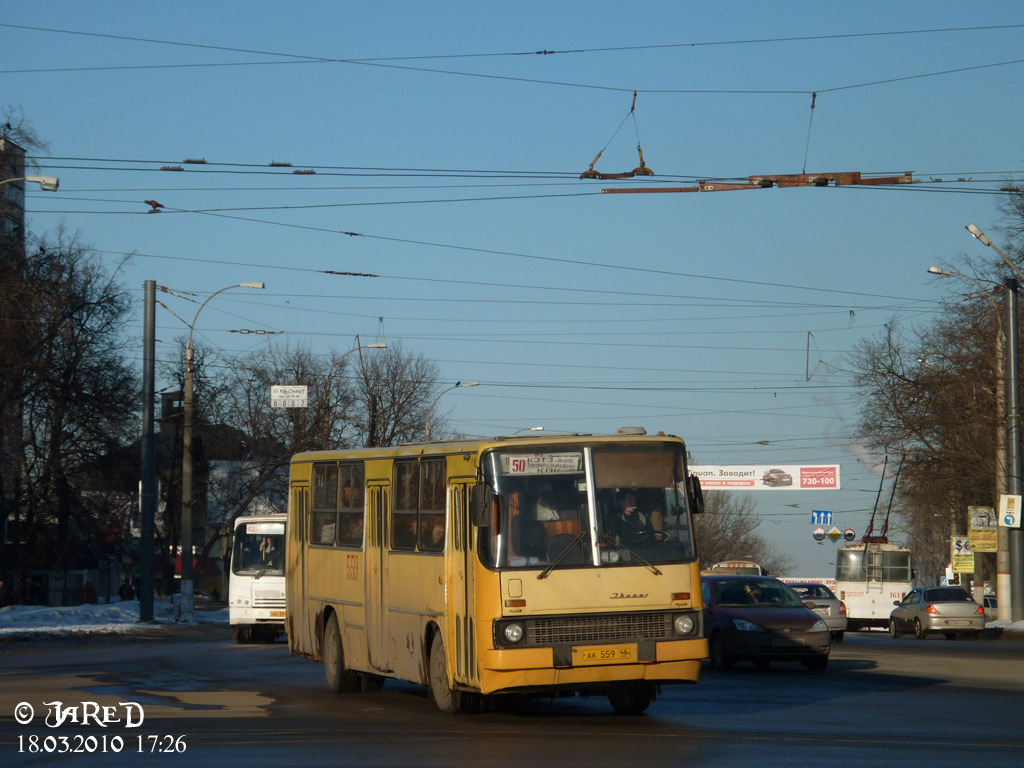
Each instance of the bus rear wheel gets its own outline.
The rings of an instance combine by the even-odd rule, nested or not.
[[[328,687],[332,692],[342,693],[359,692],[361,685],[358,673],[345,669],[343,648],[336,614],[332,614],[328,620],[324,633],[322,653]]]
[[[443,712],[451,714],[459,711],[458,702],[459,697],[448,683],[446,657],[443,640],[440,631],[434,635],[431,643],[428,667],[428,689],[429,697],[438,708]]]
[[[608,693],[608,698],[611,705],[618,714],[629,715],[638,715],[645,711],[654,699],[654,686],[649,683],[634,682],[636,683],[623,683],[613,686]]]

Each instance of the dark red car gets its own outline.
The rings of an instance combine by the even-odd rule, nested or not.
[[[777,485],[793,485],[793,476],[781,469],[773,468],[765,472],[762,477],[762,483],[769,486],[773,487]]]
[[[705,631],[709,639],[709,657],[713,669],[726,669],[741,659],[750,661],[760,668],[767,668],[772,661],[799,661],[812,670],[822,671],[827,668],[830,649],[830,631],[823,619],[805,606],[800,598],[783,583],[771,577],[738,575],[708,575],[701,576],[705,618]]]

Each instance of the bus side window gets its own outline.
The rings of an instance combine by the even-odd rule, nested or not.
[[[392,516],[392,531],[391,544],[394,549],[415,550],[418,534],[419,467],[417,461],[396,461],[394,466],[395,488]]]
[[[420,550],[438,552],[443,550],[445,537],[446,467],[446,459],[429,459],[421,462],[420,467],[421,476],[419,546]]]
[[[311,544],[334,544],[337,531],[337,514],[338,466],[334,464],[322,464],[314,466],[314,503],[311,516],[310,539]]]

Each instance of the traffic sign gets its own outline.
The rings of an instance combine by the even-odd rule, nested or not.
[[[1005,494],[1000,496],[999,525],[1004,527],[1017,528],[1021,528],[1021,505],[1022,497],[1019,495],[1009,495]]]
[[[818,510],[812,510],[811,515],[811,525],[833,525],[833,515],[832,511]]]
[[[846,528],[843,533],[843,538],[847,541],[853,541],[856,535],[854,530],[850,528]]]
[[[824,540],[826,534],[824,528],[818,528],[813,531],[812,535],[815,540],[820,542]]]
[[[828,537],[835,543],[842,537],[842,533],[834,525],[828,532]]]

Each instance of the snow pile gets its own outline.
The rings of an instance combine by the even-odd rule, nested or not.
[[[60,607],[15,605],[0,609],[0,637],[24,634],[130,633],[153,625],[139,623],[140,608],[138,599],[108,604]],[[153,611],[155,625],[172,625],[177,624],[178,604],[155,599]],[[195,611],[192,623],[228,623],[228,609],[211,611]]]

